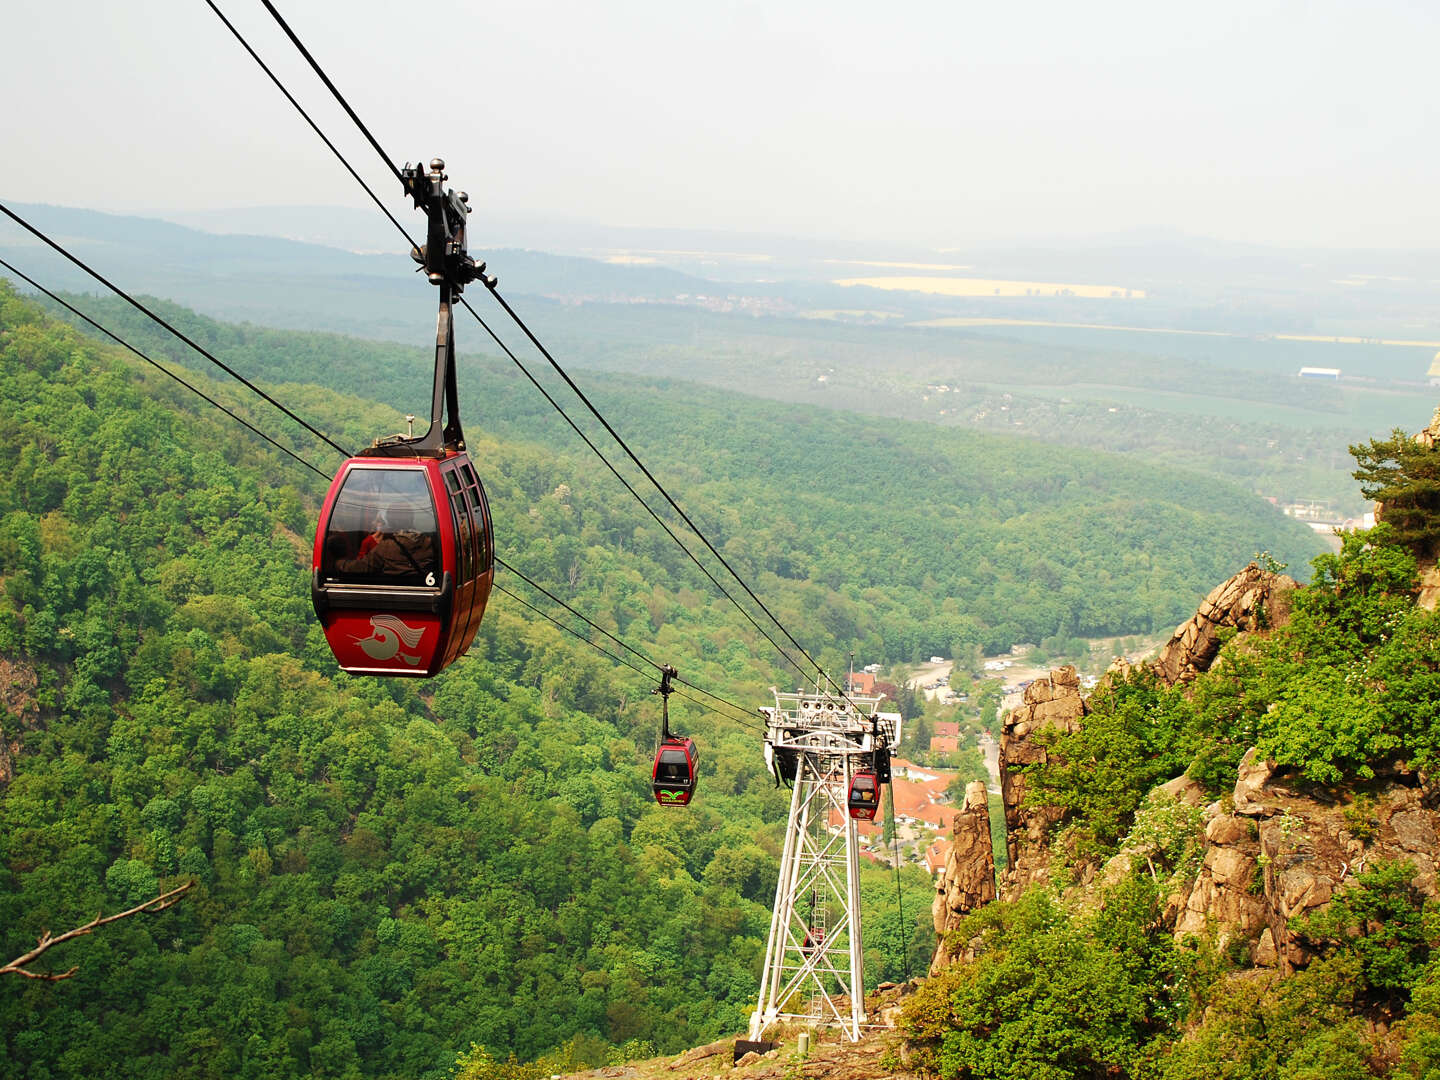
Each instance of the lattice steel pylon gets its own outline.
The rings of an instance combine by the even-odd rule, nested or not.
[[[900,715],[877,711],[882,698],[858,695],[841,698],[820,692],[776,692],[774,707],[760,710],[769,718],[764,738],[766,762],[778,779],[792,784],[792,797],[757,1007],[750,1017],[749,1037],[757,1041],[774,1023],[793,1020],[840,1028],[849,1039],[857,1041],[865,1022],[857,828],[847,809],[850,781],[859,769],[875,769],[889,783],[889,756],[899,743]]]

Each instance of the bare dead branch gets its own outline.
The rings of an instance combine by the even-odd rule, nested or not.
[[[47,929],[38,939],[36,947],[0,967],[0,976],[11,974],[44,981],[59,981],[75,975],[79,969],[76,965],[63,972],[32,972],[25,967],[53,947],[78,937],[90,934],[99,927],[139,914],[154,914],[173,906],[196,883],[192,880],[129,909],[109,916],[97,915],[93,920],[54,937]]]

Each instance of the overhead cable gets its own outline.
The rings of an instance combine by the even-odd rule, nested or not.
[[[487,287],[496,300],[615,441],[710,552],[740,585],[745,592],[774,623],[791,643],[814,667],[818,675],[823,678],[845,698],[844,693],[819,664],[803,647],[750,587],[644,464],[565,371],[527,325],[500,294],[497,286],[486,280]]]
[[[651,674],[639,666],[611,652],[573,628],[568,626],[513,592],[495,583],[492,587],[544,618],[560,629],[591,646],[617,664],[626,667],[649,679]],[[752,721],[722,712],[681,691],[674,691],[679,696],[706,711],[711,712],[720,717],[747,726],[760,726]]]
[[[899,921],[901,930],[902,958],[905,981],[909,982],[910,976],[908,956],[909,934],[904,917],[904,905],[900,871],[900,856],[898,836],[898,824],[895,814],[894,785],[893,779],[889,786],[889,816],[888,823],[891,829]]]
[[[381,211],[409,242],[412,248],[418,247],[414,239],[341,153],[251,46],[245,38],[216,5],[213,0],[204,0],[211,9],[309,125]]]
[[[636,455],[499,292],[494,278],[481,278],[494,298],[662,496],[752,600],[814,668],[817,674],[848,701],[845,693],[763,602]],[[260,0],[386,165],[403,185],[405,179],[389,156],[270,0]]]
[[[806,678],[810,675],[699,560],[668,523],[664,521],[550,394],[470,303],[462,297],[460,302],[490,337],[592,451],[710,581],[801,676]],[[232,34],[387,217],[414,248],[415,241],[360,176],[243,36],[211,0],[205,1]],[[353,118],[355,114],[276,10],[267,4],[272,14]],[[356,121],[387,165],[393,169],[393,164],[357,117]]]
[[[345,458],[351,456],[347,451],[263,390],[230,367],[159,315],[121,289],[4,205],[0,203],[0,211],[23,228],[175,336],[207,359],[230,375]]]
[[[689,558],[701,572],[736,608],[782,657],[805,678],[809,674],[734,596],[696,556],[665,520],[658,514],[544,387],[465,299],[461,298],[462,304],[555,410],[624,487]]]
[[[405,184],[404,176],[368,129],[312,55],[269,0],[261,1],[288,37],[345,111],[401,184]]]
[[[105,327],[0,257],[0,265],[117,343],[181,385],[231,417],[253,433],[327,481],[328,475],[306,460],[234,412]]]
[[[591,620],[562,599],[496,555],[495,560],[498,565],[519,577],[530,586],[564,608],[575,617],[580,619],[593,629],[607,637],[641,660],[662,672],[666,667],[630,645],[614,634]],[[749,712],[739,705],[674,676],[674,680],[739,713],[747,719],[751,719]]]
[[[1,266],[106,336],[178,383],[311,471],[328,483],[330,476],[195,386],[149,356],[5,260],[0,258]],[[497,557],[498,563],[594,629],[604,634],[623,648],[658,669],[664,668],[612,633],[597,624],[516,568]],[[705,710],[743,725],[757,726],[742,707],[685,680],[676,678],[677,682],[739,714],[724,713],[687,694],[679,692],[681,697]],[[613,661],[648,677],[647,672],[610,652],[500,585],[495,585],[500,591],[597,650]],[[190,347],[199,349],[191,342],[182,338]]]

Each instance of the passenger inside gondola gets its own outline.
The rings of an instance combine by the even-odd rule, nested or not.
[[[326,535],[323,573],[326,581],[339,584],[377,584],[432,588],[439,583],[439,541],[435,512],[423,471],[411,469],[353,469],[337,498]]]

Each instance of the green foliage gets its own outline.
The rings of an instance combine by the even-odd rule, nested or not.
[[[975,745],[965,744],[953,753],[946,755],[943,767],[954,769],[956,773],[946,789],[946,793],[956,805],[963,804],[966,788],[969,783],[979,781],[988,784],[991,777],[982,752]]]
[[[467,660],[426,683],[353,679],[337,672],[309,608],[307,540],[323,485],[276,452],[255,448],[171,385],[46,320],[0,288],[0,655],[38,683],[20,718],[0,712],[0,738],[19,744],[14,781],[0,788],[0,954],[19,955],[44,929],[61,930],[190,878],[198,884],[178,907],[63,945],[55,960],[81,973],[62,986],[0,981],[0,1077],[442,1077],[464,1045],[493,1048],[468,1064],[526,1074],[522,1062],[604,1064],[611,1046],[675,1051],[741,1029],[754,1002],[788,792],[773,788],[751,731],[679,702],[671,720],[704,744],[700,798],[683,815],[653,806],[646,781],[660,711],[650,683],[619,672],[547,623],[535,623],[496,597]],[[508,556],[612,628],[676,661],[687,676],[740,702],[777,677],[762,640],[720,605],[704,604],[665,540],[638,534],[637,512],[573,481],[572,464],[530,444],[474,438]],[[890,874],[865,871],[865,959],[879,978],[901,977],[933,948],[927,876],[907,868],[902,913]],[[371,430],[377,409],[311,387],[281,396],[345,428]],[[848,600],[817,585],[827,617]]]
[[[1124,679],[1103,684],[1090,698],[1091,709],[1076,732],[1044,732],[1040,737],[1049,762],[1028,771],[1033,783],[1028,797],[1032,803],[1060,806],[1067,811],[1081,854],[1111,851],[1130,828],[1136,810],[1154,784],[1185,771],[1194,755],[1194,742],[1186,728],[1188,714],[1182,693],[1164,689],[1149,669],[1137,669]]]
[[[1104,910],[1089,920],[1068,914],[1042,891],[1033,890],[1014,903],[995,903],[968,917],[955,934],[964,940],[979,939],[979,956],[927,981],[906,1005],[902,1022],[923,1066],[943,1076],[1003,1080],[1053,1080],[1112,1075],[1134,1075],[1143,1064],[1147,1045],[1181,1015],[1174,987],[1181,974],[1181,961],[1166,933],[1156,924],[1156,893],[1134,878],[1108,896]]]
[[[1389,438],[1349,447],[1358,467],[1354,473],[1364,497],[1384,503],[1384,520],[1394,531],[1397,542],[1429,553],[1440,539],[1440,448],[1423,445],[1396,428]]]
[[[1414,606],[1416,561],[1387,525],[1344,536],[1340,553],[1316,557],[1312,584],[1294,595],[1290,622],[1262,637],[1226,642],[1219,661],[1192,683],[1165,690],[1150,673],[1135,673],[1096,691],[1079,731],[1042,734],[1049,761],[1031,768],[1031,801],[1065,808],[1079,855],[1113,852],[1148,790],[1157,783],[1186,771],[1217,796],[1233,785],[1235,767],[1247,747],[1312,781],[1327,784],[1370,779],[1379,766],[1398,761],[1427,771],[1440,762],[1440,618]]]
[[[1295,922],[1295,931],[1322,949],[1356,959],[1359,986],[1380,999],[1396,1004],[1402,1003],[1427,966],[1433,946],[1440,942],[1440,913],[1415,884],[1416,868],[1410,862],[1390,862],[1373,865],[1360,874],[1355,885],[1346,889],[1320,911]]]
[[[1337,957],[1315,963],[1288,979],[1263,971],[1225,978],[1212,988],[1211,1000],[1198,1027],[1158,1056],[1155,1074],[1160,1080],[1364,1080],[1373,1075],[1368,1066],[1372,1050],[1364,1022],[1350,1012],[1356,968],[1353,958]]]
[[[737,397],[732,374],[721,391],[656,379],[594,375],[607,415],[676,495],[787,625],[806,625],[808,648],[902,664],[979,647],[994,653],[1020,641],[1155,632],[1189,615],[1198,599],[1262,542],[1299,559],[1319,546],[1307,530],[1262,504],[1242,488],[1176,469],[1159,478],[1146,465],[1077,449],[1058,457],[1039,443],[852,415],[838,425],[830,412]],[[525,571],[569,584],[569,570],[579,572],[575,599],[624,591],[626,602],[610,608],[622,623],[650,602],[649,631],[696,618],[693,610],[652,603],[648,584],[682,585],[708,597],[713,589],[648,516],[628,499],[509,362],[461,357],[461,400],[484,403],[484,439],[473,448],[505,475],[492,493],[500,535],[526,555]],[[168,305],[165,314],[250,372],[287,387],[287,400],[307,413],[337,417],[343,438],[356,445],[403,426],[401,410],[340,400],[305,383],[394,403],[428,401],[425,356],[367,342],[222,324]],[[124,306],[86,301],[134,342],[186,366],[202,363]],[[907,490],[905,510],[874,527],[874,492]],[[615,589],[616,550],[641,557],[642,577]],[[768,643],[748,629],[735,631],[749,656],[769,655]],[[774,668],[756,679],[787,685],[795,672]],[[512,453],[517,443],[541,453]]]
[[[1142,865],[1157,883],[1160,873],[1166,873],[1183,883],[1192,879],[1203,857],[1204,812],[1199,808],[1158,792],[1152,792],[1136,813],[1132,827],[1122,846],[1133,853],[1134,869],[1138,874]]]
[[[6,662],[37,677],[23,720],[0,713],[0,736],[19,745],[14,780],[0,788],[0,953],[17,956],[40,935],[140,901],[186,878],[198,883],[178,907],[64,945],[55,959],[81,973],[59,988],[12,978],[0,983],[0,1077],[439,1076],[458,1047],[474,1042],[526,1060],[570,1039],[601,1063],[607,1046],[644,1038],[673,1051],[742,1026],[763,944],[775,857],[755,848],[783,811],[750,736],[710,716],[678,715],[707,745],[704,801],[679,817],[650,804],[645,766],[659,720],[656,702],[577,643],[493,604],[469,660],[423,686],[340,676],[309,611],[307,532],[320,486],[285,459],[226,434],[185,394],[39,317],[32,307],[0,289],[0,628]],[[637,559],[614,554],[587,602],[613,622],[666,622],[670,648],[688,673],[726,691],[761,670],[738,637],[708,621],[685,628],[686,597],[655,592]],[[527,560],[549,552],[560,575],[559,533],[539,522],[517,532]],[[540,517],[566,517],[554,476],[536,471]],[[522,500],[505,481],[494,484],[497,512],[529,521]],[[521,448],[509,462],[512,477],[538,467],[543,455]],[[702,657],[701,637],[742,646]]]

